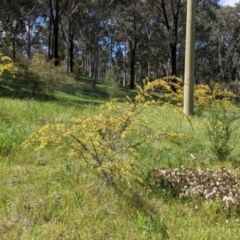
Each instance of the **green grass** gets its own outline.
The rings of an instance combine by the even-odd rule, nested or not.
[[[50,92],[45,89],[37,91],[36,95],[34,98],[35,100],[44,101],[56,101],[65,103],[66,102],[88,104],[100,104],[104,102],[109,100],[110,96],[114,95],[114,97],[122,97],[126,94],[132,97],[136,94],[136,91],[131,90],[130,91],[128,87],[124,88],[119,85],[115,84],[110,83],[105,81],[99,80],[96,85],[95,89],[92,89],[92,80],[88,77],[78,74],[69,77],[73,80],[71,82],[67,81],[64,85],[54,92]],[[26,77],[20,70],[16,70],[16,76],[15,78],[8,73],[7,72],[0,76],[0,97],[8,97],[20,99],[33,98],[27,82]]]
[[[24,150],[20,148],[20,144],[35,130],[48,123],[64,123],[68,124],[71,118],[79,116],[91,116],[99,111],[99,104],[108,100],[107,90],[111,86],[101,82],[97,87],[95,92],[91,90],[90,81],[87,77],[84,81],[79,80],[71,89],[67,88],[65,92],[58,92],[43,99],[29,100],[25,98],[20,99],[0,98],[0,228],[0,239],[6,240],[11,239],[97,239],[120,239],[132,240],[141,239],[181,239],[198,240],[221,239],[238,240],[240,235],[239,223],[240,219],[240,213],[236,210],[230,212],[217,202],[207,202],[200,199],[178,199],[162,192],[149,194],[139,199],[129,199],[119,194],[96,176],[94,170],[87,168],[81,164],[81,158],[73,159],[64,155],[60,156],[51,149],[46,149],[40,152],[36,152],[30,149]],[[236,147],[232,154],[233,161],[217,162],[210,151],[209,144],[205,133],[206,127],[206,119],[204,115],[191,118],[192,127],[186,118],[176,113],[172,110],[165,110],[159,115],[154,109],[145,117],[156,130],[165,129],[186,134],[189,138],[189,143],[184,142],[177,144],[161,141],[148,145],[144,145],[139,149],[142,163],[150,168],[177,167],[184,165],[195,167],[201,166],[212,168],[224,165],[232,169],[232,163],[239,165],[240,150]],[[197,157],[197,161],[191,158],[191,153]],[[133,96],[133,92],[125,91]],[[235,133],[239,136],[239,128]],[[120,90],[124,93],[124,89]]]

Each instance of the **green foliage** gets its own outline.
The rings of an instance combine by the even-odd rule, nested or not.
[[[108,86],[106,90],[110,98],[111,99],[116,98],[120,96],[120,87],[119,82],[117,78],[117,74],[112,70],[108,70],[106,71],[105,80],[106,82],[109,87]]]
[[[56,121],[60,122],[64,122],[68,121],[69,117],[78,116],[77,111],[79,111],[79,107],[70,106],[70,105],[66,103],[66,107],[62,106],[58,103],[50,102],[40,102],[33,100],[25,99],[27,100],[16,100],[5,98],[0,98],[0,156],[8,156],[15,153],[19,151],[20,145],[32,132],[46,124],[53,123]],[[81,111],[85,114],[85,109]]]
[[[206,133],[211,145],[211,150],[218,160],[222,161],[227,159],[230,155],[235,146],[233,144],[231,141],[232,140],[231,138],[233,134],[236,129],[236,125],[234,125],[235,121],[239,118],[236,114],[237,113],[229,113],[223,105],[217,105],[209,111],[208,122],[207,131]]]
[[[33,57],[29,59],[22,60],[21,66],[22,66],[24,70],[24,75],[21,77],[24,79],[19,79],[19,81],[23,83],[26,87],[30,89],[33,97],[39,92],[59,90],[62,88],[63,84],[71,80],[69,80],[66,74],[64,74],[62,69],[61,66],[55,66],[54,64],[54,60],[47,60],[46,56],[43,54],[39,54],[35,53]]]
[[[109,87],[107,88],[107,92],[110,98],[110,99],[119,97],[120,93],[120,91],[119,82],[117,81],[113,81],[109,82]]]
[[[138,226],[143,233],[143,235],[147,238],[151,238],[151,235],[154,233],[159,233],[159,237],[161,237],[161,239],[168,239],[169,237],[168,229],[165,223],[165,219],[164,219],[160,216],[153,215],[153,216],[150,215],[143,212],[136,211],[132,217],[133,219],[133,223]]]
[[[156,130],[149,122],[144,120],[144,116],[148,115],[152,111],[152,107],[158,108],[158,102],[152,99],[150,95],[147,93],[148,85],[143,88],[137,86],[139,92],[134,101],[127,97],[124,105],[118,103],[116,99],[109,102],[102,106],[102,112],[98,115],[87,117],[79,117],[72,120],[70,125],[60,124],[47,125],[32,134],[28,140],[23,143],[23,147],[35,145],[37,151],[45,148],[49,146],[54,147],[55,151],[59,151],[63,153],[68,153],[70,157],[79,158],[84,165],[84,162],[87,166],[94,167],[107,183],[113,186],[121,192],[131,197],[136,192],[140,195],[144,190],[144,182],[142,176],[146,175],[144,168],[139,162],[140,157],[138,147],[144,144],[149,144],[157,140],[163,139],[167,139],[175,143],[188,139],[184,135],[173,131],[167,131],[162,129]],[[163,112],[159,109],[160,117]]]
[[[40,151],[34,151],[30,148],[25,150],[19,149],[19,142],[29,137],[29,134],[46,125],[64,124],[68,129],[72,127],[72,119],[78,119],[80,114],[82,119],[98,116],[99,106],[91,104],[82,104],[85,95],[75,95],[67,102],[58,100],[45,102],[0,98],[0,111],[1,133],[10,144],[15,144],[15,148],[10,151],[11,155],[0,154],[0,213],[0,238],[4,240],[15,239],[124,239],[132,240],[141,239],[161,239],[169,237],[169,239],[218,239],[220,235],[223,240],[239,240],[239,210],[231,209],[231,211],[223,207],[222,203],[215,200],[204,200],[200,198],[174,198],[163,189],[156,194],[150,191],[140,195],[136,194],[130,199],[123,195],[116,194],[115,189],[108,186],[98,179],[97,167],[89,167],[78,154],[72,158],[68,156],[70,149],[60,150],[60,154],[54,151],[55,148],[46,147]],[[173,108],[164,107],[158,103],[145,110],[139,117],[151,126],[152,130],[164,133],[183,133],[192,139],[192,144],[181,144],[181,140],[177,144],[171,144],[167,141],[168,137],[163,135],[160,140],[149,144],[145,143],[135,150],[139,153],[136,163],[146,166],[151,170],[153,166],[157,169],[165,167],[173,171],[176,167],[180,169],[181,165],[190,166],[196,171],[197,161],[204,164],[201,169],[211,168],[206,173],[219,169],[219,165],[227,165],[226,169],[234,175],[235,171],[230,162],[207,161],[209,157],[208,153],[209,143],[204,135],[205,123],[205,112],[200,116],[190,117],[194,132],[187,121],[183,121],[184,115],[174,114]],[[122,102],[114,102],[122,110],[129,107]],[[130,134],[122,140],[135,140],[135,135]],[[176,170],[180,178],[192,176],[190,172],[181,177],[181,172]],[[68,138],[64,140],[67,147],[73,139]],[[239,151],[236,147],[233,152],[239,157]],[[18,140],[17,136],[19,132],[25,133]],[[194,154],[198,160],[191,159],[190,153]],[[11,134],[7,134],[8,129],[12,127]],[[149,176],[141,175],[144,180]],[[240,129],[235,129],[237,136]],[[81,101],[81,105],[75,102],[77,100]],[[220,179],[224,185],[223,177]],[[227,112],[232,111],[226,108]],[[86,98],[86,103],[90,100]],[[146,103],[142,101],[142,106]],[[12,135],[12,139],[7,140]],[[72,95],[63,95],[67,97]],[[101,87],[105,87],[104,83]],[[177,123],[181,120],[181,124]],[[94,162],[90,159],[90,163]]]

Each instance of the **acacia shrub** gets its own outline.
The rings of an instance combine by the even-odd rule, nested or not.
[[[10,58],[7,56],[3,56],[1,52],[0,54],[0,77],[4,72],[8,72],[14,76],[14,66],[12,62],[11,58]]]
[[[141,157],[138,150],[142,144],[150,144],[155,141],[168,140],[177,143],[178,141],[187,140],[187,137],[178,132],[169,132],[163,129],[157,129],[148,122],[145,117],[153,109],[159,108],[160,119],[162,111],[158,101],[153,99],[148,93],[149,86],[146,85],[142,88],[137,85],[138,93],[133,100],[128,97],[125,98],[125,104],[119,103],[118,99],[113,99],[109,102],[103,105],[100,114],[89,117],[80,117],[72,119],[69,124],[50,124],[43,127],[31,135],[22,145],[23,148],[34,146],[35,150],[38,151],[47,147],[51,147],[62,154],[68,154],[69,156],[79,160],[81,165],[89,167],[94,170],[97,175],[104,179],[107,184],[113,186],[121,192],[127,195],[131,195],[136,192],[139,194],[145,191],[146,187],[144,180],[147,174],[147,170],[141,162]]]
[[[232,99],[236,98],[236,95],[231,91],[230,91],[219,83],[215,83],[211,82],[212,83],[208,85],[202,84],[196,84],[194,91],[194,107],[196,113],[200,113],[204,110],[209,110],[210,107],[218,104],[222,104],[226,106],[234,107],[231,103]],[[166,77],[152,81],[148,85],[148,90],[150,91],[156,89],[160,90],[160,94],[158,96],[163,102],[168,101],[172,102],[176,102],[178,106],[182,106],[183,102],[184,93],[183,89],[184,83],[182,79],[174,76],[170,78]],[[144,80],[148,83],[148,78]]]

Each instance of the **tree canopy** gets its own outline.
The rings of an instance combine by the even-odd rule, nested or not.
[[[184,74],[184,63],[186,20],[186,0],[96,0],[92,1],[74,0],[23,0],[19,1],[3,1],[0,11],[0,52],[12,58],[14,62],[19,62],[23,58],[32,58],[34,54],[45,53],[49,59],[54,59],[55,65],[66,64],[66,71],[79,73],[91,77],[93,89],[99,79],[105,79],[109,74],[114,72],[115,78],[124,85],[128,85],[133,90],[135,83],[141,83],[144,78],[154,79],[159,77],[175,75],[182,78]],[[239,80],[240,76],[239,52],[240,46],[240,24],[239,20],[240,2],[233,7],[221,7],[218,0],[197,0],[195,15],[196,21],[196,32],[195,49],[196,53],[195,72],[195,83],[207,83],[214,81],[230,82],[234,80]]]

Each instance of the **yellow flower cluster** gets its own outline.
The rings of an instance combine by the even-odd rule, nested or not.
[[[167,77],[155,80],[151,82],[148,82],[148,79],[145,79],[143,88],[137,86],[140,91],[140,95],[137,95],[137,100],[145,101],[144,100],[147,95],[146,92],[151,92],[158,96],[160,101],[162,98],[166,103],[166,100],[170,102],[177,102],[177,106],[182,106],[183,102],[183,98],[184,94],[183,89],[184,84],[182,79],[177,77],[173,76],[168,78]],[[224,105],[234,107],[230,100],[236,97],[235,94],[222,87],[220,83],[215,83],[211,86],[202,84],[195,85],[194,96],[194,105],[196,109],[206,109],[220,102]]]
[[[152,97],[148,92],[160,83],[163,84],[163,79],[157,82],[147,83],[143,87],[137,86],[139,93],[133,101],[130,97],[126,97],[125,104],[121,104],[115,98],[102,106],[102,110],[100,114],[90,117],[80,117],[71,120],[70,124],[50,124],[43,127],[31,135],[21,146],[25,148],[33,145],[37,151],[47,147],[51,147],[56,151],[67,153],[72,157],[79,159],[81,163],[96,169],[99,175],[103,177],[108,183],[113,184],[123,191],[129,193],[135,190],[140,191],[144,188],[143,180],[140,173],[144,171],[138,161],[140,158],[138,147],[144,144],[150,144],[154,141],[161,139],[165,137],[173,142],[183,140],[184,136],[174,133],[167,134],[156,129],[148,121],[144,120],[149,111],[153,108],[157,108],[159,104]]]
[[[15,77],[13,68],[14,66],[10,58],[6,56],[3,56],[0,52],[0,77],[4,71],[6,71],[13,75]]]
[[[201,85],[203,84],[197,85],[195,87],[195,106],[198,108],[202,109],[206,109],[210,107],[219,103],[229,106],[234,107],[230,100],[235,97],[236,97],[235,94],[234,94],[226,89],[223,89],[219,83],[215,83],[212,87],[212,88],[208,85]]]

